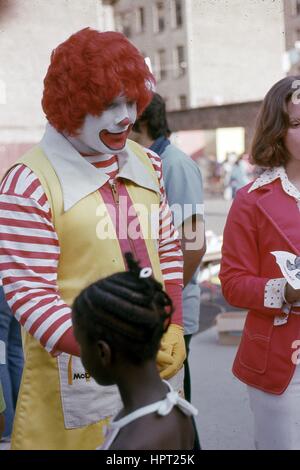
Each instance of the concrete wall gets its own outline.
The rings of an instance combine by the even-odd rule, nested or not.
[[[286,50],[289,51],[294,50],[293,55],[295,52],[295,42],[298,41],[300,42],[300,15],[297,10],[296,4],[296,0],[284,0],[285,31],[285,38]],[[291,63],[291,61],[287,59],[288,60],[287,71],[289,75],[296,74],[300,74],[300,51],[298,48],[298,63]]]
[[[296,4],[296,0],[284,0],[285,27],[285,33],[286,49],[290,49],[294,47],[295,40],[300,40],[296,33],[297,29],[300,29],[300,17],[297,13]]]
[[[108,7],[104,7],[99,0],[1,0],[0,15],[0,81],[2,91],[0,95],[0,143],[35,142],[40,138],[45,121],[40,104],[43,86],[43,79],[48,68],[51,51],[61,42],[78,30],[87,26],[104,30],[106,26],[105,22],[110,21]]]
[[[204,130],[209,130],[221,128],[236,127],[244,127],[245,131],[245,148],[247,152],[249,152],[257,117],[262,103],[261,101],[253,102],[241,103],[219,106],[206,107],[180,111],[175,111],[168,113],[168,121],[172,131],[193,130],[201,129]]]
[[[187,21],[189,26],[188,41],[190,51],[189,66],[191,101],[193,107],[217,104],[261,100],[272,84],[284,76],[282,65],[282,57],[285,47],[283,5],[282,0],[187,0]]]

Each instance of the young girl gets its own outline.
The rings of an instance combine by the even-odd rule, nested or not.
[[[265,97],[257,124],[252,149],[252,158],[254,163],[265,170],[256,180],[238,191],[230,211],[224,233],[223,254],[220,276],[224,295],[228,302],[235,306],[249,309],[241,342],[233,367],[234,374],[248,385],[251,408],[254,414],[256,445],[258,449],[300,449],[300,370],[295,349],[299,345],[300,333],[300,290],[293,289],[284,279],[272,251],[287,251],[299,256],[300,250],[300,118],[299,92],[300,76],[289,76],[274,85]]]
[[[118,385],[124,407],[111,423],[111,427],[104,444],[100,449],[155,449],[159,450],[170,449],[193,449],[194,434],[191,416],[197,414],[197,410],[175,392],[167,382],[161,380],[156,364],[156,357],[162,336],[168,327],[173,309],[171,300],[163,290],[161,284],[154,280],[151,269],[145,268],[141,270],[130,254],[125,254],[129,271],[114,274],[87,287],[76,299],[73,306],[73,322],[75,335],[80,347],[82,361],[87,372],[101,385]]]

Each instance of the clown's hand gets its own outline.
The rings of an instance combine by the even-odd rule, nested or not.
[[[184,361],[186,357],[186,352],[184,339],[183,334],[183,328],[176,324],[171,324],[166,332],[162,338],[161,343],[160,349],[157,356],[157,364],[160,374],[161,378],[166,379],[174,376],[182,367]]]

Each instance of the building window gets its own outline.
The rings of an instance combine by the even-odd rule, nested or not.
[[[300,30],[298,27],[294,32],[294,48],[299,49],[300,49]]]
[[[179,104],[179,109],[182,109],[183,110],[187,108],[187,96],[185,95],[179,95],[179,100],[178,98]]]
[[[165,29],[165,8],[163,0],[155,3],[153,15],[154,19],[154,31],[157,32],[163,32]]]
[[[162,80],[166,78],[167,76],[167,70],[166,55],[166,51],[163,49],[159,50],[158,49],[156,56],[156,65],[155,69],[156,75],[157,80]]]
[[[184,75],[186,70],[187,65],[185,59],[185,53],[184,46],[177,46],[175,50],[174,51],[174,76],[177,77]]]
[[[136,11],[136,29],[137,33],[140,33],[145,31],[145,11],[144,7],[139,7]]]
[[[300,15],[300,0],[295,0],[295,12],[297,16]]]
[[[121,15],[116,15],[115,21],[116,31],[121,32],[122,32],[122,22]]]
[[[179,28],[182,26],[183,22],[182,2],[182,0],[172,0],[172,26],[175,28]]]
[[[120,14],[116,19],[116,30],[122,33],[128,38],[130,38],[132,34],[131,25],[131,17],[130,13]]]

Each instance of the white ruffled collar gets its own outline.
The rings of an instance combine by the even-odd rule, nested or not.
[[[288,195],[294,197],[298,201],[300,201],[300,192],[289,180],[284,167],[282,166],[274,168],[265,170],[254,182],[249,189],[248,193],[272,182],[279,178],[283,189]]]

